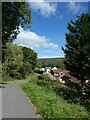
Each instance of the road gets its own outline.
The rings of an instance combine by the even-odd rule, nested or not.
[[[35,110],[32,104],[29,100],[27,96],[24,94],[22,90],[18,84],[19,83],[9,83],[5,85],[5,88],[2,88],[2,102],[3,100],[2,105],[2,114],[3,118],[37,118],[37,115],[35,114]]]

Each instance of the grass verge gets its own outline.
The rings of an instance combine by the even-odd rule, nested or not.
[[[67,101],[62,99],[62,97],[57,96],[54,91],[52,91],[49,89],[45,87],[38,86],[35,81],[31,81],[26,83],[21,83],[20,85],[22,88],[26,93],[29,98],[30,96],[30,98],[32,102],[35,106],[37,109],[37,114],[41,115],[42,117],[49,118],[88,118],[90,117],[88,112],[81,106],[77,104],[73,104],[67,103]]]

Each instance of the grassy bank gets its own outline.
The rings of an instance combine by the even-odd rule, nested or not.
[[[83,107],[78,104],[73,104],[73,103],[71,104],[69,103],[61,97],[57,95],[56,94],[55,92],[46,87],[41,86],[37,85],[34,77],[32,78],[33,80],[30,80],[30,82],[20,84],[22,88],[26,93],[29,98],[30,96],[30,98],[32,102],[36,107],[37,109],[37,113],[44,117],[57,118],[89,118],[89,114]]]

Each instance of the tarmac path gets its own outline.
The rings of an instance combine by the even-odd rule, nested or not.
[[[5,118],[37,118],[37,114],[36,116],[35,110],[31,102],[30,102],[28,98],[24,93],[18,84],[19,83],[9,83],[5,85],[5,88],[2,88],[2,117]]]

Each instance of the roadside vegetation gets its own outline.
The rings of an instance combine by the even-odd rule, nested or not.
[[[13,43],[8,43],[7,46],[7,48],[5,52],[5,59],[3,63],[3,68],[1,69],[3,69],[2,73],[3,81],[8,81],[9,78],[9,80],[13,78],[15,78],[12,80],[17,79],[25,79],[28,74],[29,74],[34,70],[37,63],[37,54],[31,49],[26,47],[22,47],[17,45],[11,44]]]
[[[61,82],[57,81],[50,81],[49,77],[46,75],[42,75],[42,76],[35,74],[34,74],[29,77],[28,76],[29,82],[25,83],[21,83],[20,85],[24,91],[31,100],[35,107],[36,107],[37,111],[38,114],[45,118],[90,118],[89,113],[84,107],[80,105],[79,100],[78,101],[79,102],[76,102],[73,101],[73,96],[76,94],[72,95],[74,94],[69,92],[73,91],[71,90],[64,85],[59,83]],[[74,97],[74,101],[76,99],[76,101],[78,100],[77,99],[76,97],[75,99]],[[66,95],[66,99],[65,97]],[[61,91],[58,91],[59,90]]]
[[[14,45],[13,42],[17,37],[20,31],[19,30],[20,25],[24,30],[31,27],[31,19],[32,21],[31,11],[28,3],[26,2],[3,2],[2,5],[2,80],[4,81],[8,81],[18,79],[25,79],[26,75],[27,75],[32,72],[35,66],[36,62],[37,55],[32,49],[24,47],[21,47],[17,45]]]

